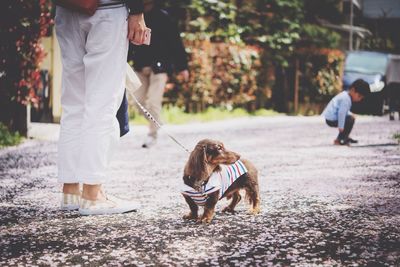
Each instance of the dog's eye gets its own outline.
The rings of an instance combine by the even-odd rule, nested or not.
[[[212,147],[211,147],[207,149],[207,153],[213,156],[215,156],[219,154],[220,152],[220,148],[219,150],[218,146],[214,146]]]

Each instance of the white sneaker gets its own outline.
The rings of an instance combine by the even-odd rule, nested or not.
[[[114,214],[118,214],[130,212],[138,210],[139,206],[137,203],[131,201],[127,201],[108,196],[102,200],[89,200],[82,198],[79,209],[79,213],[82,215],[99,215]]]
[[[156,137],[151,136],[147,136],[146,140],[145,141],[142,146],[144,148],[149,148],[155,145],[157,141]]]
[[[67,194],[63,193],[62,195],[61,204],[61,210],[78,210],[80,206],[80,202],[81,196],[76,194]]]

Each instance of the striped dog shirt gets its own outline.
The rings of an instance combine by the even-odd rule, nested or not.
[[[203,185],[201,191],[197,191],[188,185],[184,184],[181,192],[182,194],[190,197],[196,204],[200,206],[204,206],[208,198],[208,195],[214,192],[219,190],[219,200],[224,196],[224,194],[233,183],[237,179],[248,171],[242,161],[238,160],[234,164],[228,165],[220,165],[221,169],[220,171],[213,172],[208,180],[207,184]]]

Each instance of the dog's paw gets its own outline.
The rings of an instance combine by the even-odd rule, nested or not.
[[[232,213],[232,214],[236,212],[231,208],[228,206],[227,206],[221,210],[223,211],[221,212],[225,212],[223,213],[227,212]]]
[[[207,217],[203,217],[199,219],[198,220],[199,223],[208,224],[212,221],[212,218]]]
[[[183,216],[184,221],[185,220],[197,220],[198,218],[198,216],[196,215],[192,215],[194,214],[190,213]]]
[[[252,215],[256,215],[260,213],[261,211],[259,207],[254,208],[250,209],[250,211],[249,211]]]

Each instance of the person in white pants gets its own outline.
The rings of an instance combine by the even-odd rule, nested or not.
[[[144,32],[146,27],[143,15],[143,3],[138,0],[132,0],[124,2],[117,0],[100,0],[98,9],[92,17],[60,6],[56,7],[55,23],[57,36],[61,49],[63,70],[62,75],[62,93],[61,100],[62,108],[61,127],[58,145],[58,177],[63,186],[63,194],[61,208],[66,210],[77,209],[83,215],[105,214],[120,213],[134,210],[138,207],[133,203],[116,200],[112,200],[104,194],[101,186],[106,178],[106,172],[113,151],[119,139],[119,128],[116,114],[124,93],[125,83],[127,53],[129,40],[138,44],[144,44]],[[80,192],[80,183],[84,184],[82,194]],[[127,5],[130,9],[129,15]]]

